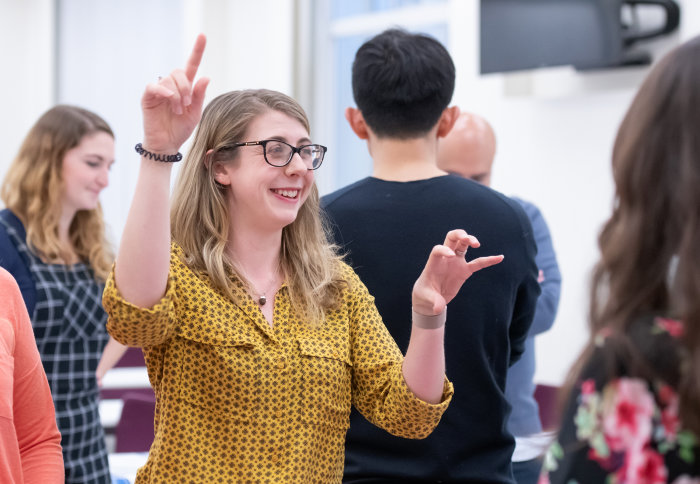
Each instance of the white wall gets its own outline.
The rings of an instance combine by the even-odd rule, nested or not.
[[[26,133],[41,113],[52,105],[54,86],[54,12],[52,0],[0,0],[0,60],[2,67],[0,74],[0,89],[3,99],[0,115],[0,181],[9,164],[14,157]]]
[[[145,85],[156,80],[158,75],[165,75],[176,67],[180,67],[186,58],[189,39],[185,39],[184,5],[182,0],[121,0],[117,2],[82,0],[59,0],[57,10],[58,23],[57,48],[59,57],[57,103],[80,105],[101,115],[111,126],[115,134],[115,161],[110,174],[110,183],[100,196],[107,222],[110,239],[117,245],[127,214],[130,200],[134,190],[139,162],[133,146],[142,139],[140,100]]]

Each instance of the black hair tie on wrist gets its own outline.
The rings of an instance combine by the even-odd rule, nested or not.
[[[148,157],[149,159],[162,162],[179,162],[182,158],[182,154],[179,152],[173,155],[156,154],[149,151],[143,148],[142,143],[138,143],[135,147],[135,150],[139,155]]]

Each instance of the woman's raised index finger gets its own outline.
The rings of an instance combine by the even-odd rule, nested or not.
[[[202,58],[206,43],[206,38],[204,34],[199,34],[195,42],[195,44],[191,54],[186,64],[185,73],[191,83],[194,79],[196,74]]]

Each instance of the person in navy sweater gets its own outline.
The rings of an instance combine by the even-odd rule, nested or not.
[[[372,294],[384,322],[404,352],[410,336],[410,295],[413,282],[422,270],[426,251],[440,243],[446,230],[460,227],[478,238],[481,247],[468,249],[467,259],[488,254],[504,254],[504,261],[488,270],[477,273],[449,305],[445,344],[446,372],[456,388],[453,400],[435,431],[424,440],[404,440],[374,428],[358,412],[353,413],[347,437],[344,482],[360,483],[467,482],[512,484],[511,456],[515,441],[505,425],[509,409],[505,394],[507,368],[521,356],[540,290],[535,261],[536,248],[528,218],[518,203],[478,183],[445,173],[436,166],[437,146],[457,119],[459,108],[449,107],[455,83],[455,67],[446,49],[432,37],[393,29],[375,36],[358,49],[353,66],[353,90],[357,108],[347,108],[345,116],[356,135],[367,142],[373,161],[373,175],[324,197],[323,202],[335,239],[348,254],[348,260]]]

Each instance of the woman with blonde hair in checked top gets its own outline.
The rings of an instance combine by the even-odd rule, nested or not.
[[[452,386],[445,377],[443,345],[446,305],[473,272],[502,261],[502,255],[465,261],[465,252],[479,242],[462,230],[451,231],[433,250],[413,290],[413,334],[406,356],[402,356],[383,324],[367,290],[327,240],[320,218],[314,171],[323,163],[326,147],[311,142],[308,121],[300,105],[284,94],[266,90],[235,91],[218,96],[202,111],[207,79],[194,81],[206,42],[200,35],[186,67],[146,87],[142,100],[145,136],[136,149],[142,156],[137,186],[115,266],[104,295],[110,333],[122,343],[144,347],[149,374],[157,396],[155,437],[146,465],[139,470],[136,482],[341,482],[344,440],[352,404],[373,422],[391,433],[409,438],[425,438],[437,424],[452,395]],[[179,149],[200,122],[176,185],[171,206],[169,200],[170,171]]]
[[[51,389],[61,441],[66,483],[111,483],[104,433],[100,420],[98,403],[100,379],[122,356],[126,348],[109,337],[106,328],[107,316],[100,303],[104,284],[113,260],[112,249],[107,241],[99,194],[108,184],[110,168],[114,161],[114,135],[108,124],[97,114],[76,106],[58,105],[45,112],[28,132],[2,183],[1,193],[6,209],[0,211],[0,263],[18,282],[29,314],[41,359]]]

